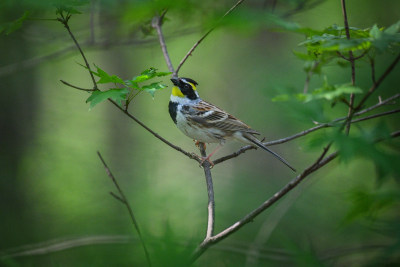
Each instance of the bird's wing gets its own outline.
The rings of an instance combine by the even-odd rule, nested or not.
[[[189,118],[194,121],[205,125],[209,127],[212,127],[229,132],[242,131],[252,134],[259,134],[258,132],[252,129],[246,124],[225,111],[208,102],[202,100],[195,105],[191,106],[189,113]]]

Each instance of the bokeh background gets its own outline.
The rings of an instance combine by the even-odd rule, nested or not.
[[[0,266],[146,266],[144,254],[125,207],[108,194],[116,191],[96,154],[100,151],[126,194],[137,218],[155,266],[174,266],[204,238],[207,219],[207,193],[203,172],[196,162],[169,148],[106,101],[89,111],[88,94],[62,85],[61,79],[81,87],[91,88],[91,81],[87,71],[77,64],[83,61],[63,26],[56,21],[28,20],[15,32],[0,37]],[[314,174],[284,198],[244,228],[210,249],[196,262],[195,266],[360,266],[399,263],[399,227],[383,221],[398,221],[398,183],[391,176],[383,182],[377,182],[373,161],[363,158],[354,158],[349,162],[334,161]],[[341,103],[333,107],[327,102],[298,104],[270,101],[274,96],[287,91],[302,92],[306,76],[301,62],[292,52],[305,37],[291,33],[273,31],[271,23],[260,23],[259,14],[286,14],[286,20],[319,29],[335,24],[342,26],[343,20],[340,1],[253,1],[244,2],[224,25],[212,32],[197,49],[181,69],[180,75],[197,80],[200,95],[246,122],[270,140],[282,138],[313,126],[313,121],[325,122],[348,113]],[[90,61],[110,73],[129,79],[150,67],[168,71],[156,36],[148,27],[154,10],[164,4],[170,7],[163,28],[170,55],[175,67],[191,47],[235,1],[103,1],[91,2],[78,8],[83,14],[72,16],[70,26]],[[238,220],[271,196],[295,176],[290,170],[271,156],[259,150],[253,150],[212,169],[216,202],[216,230],[220,231]],[[159,80],[170,86],[152,97],[144,92],[135,99],[129,110],[153,130],[187,151],[199,153],[191,140],[178,131],[169,116],[167,107],[172,86],[167,76]],[[399,20],[400,1],[351,0],[347,5],[350,26],[365,28],[373,25],[388,26]],[[322,149],[310,146],[312,136],[298,139],[272,148],[299,170],[304,169],[316,159]],[[0,10],[1,21],[11,21],[21,16],[26,8],[31,9],[33,18],[55,18],[55,10],[48,1],[35,5],[27,1],[16,4],[6,0]],[[394,195],[384,210],[376,209],[367,214],[351,216],[355,192],[380,192]],[[384,99],[398,90],[400,68],[396,67],[378,92]],[[350,82],[350,68],[328,67],[323,70],[332,83]],[[366,90],[371,85],[369,64],[358,63],[357,84]],[[379,56],[375,66],[379,75],[391,61],[393,54]],[[391,130],[398,130],[399,114],[382,120]],[[236,151],[241,145],[233,142],[219,151],[216,157]],[[312,76],[310,88],[321,87],[324,76]],[[371,121],[361,124],[367,129],[378,124]],[[370,103],[377,103],[377,93]],[[95,33],[92,40],[91,22]]]

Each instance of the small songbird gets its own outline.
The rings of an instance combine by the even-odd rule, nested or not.
[[[169,106],[169,112],[172,119],[178,128],[187,136],[199,142],[206,143],[218,143],[222,145],[229,139],[235,139],[241,142],[262,148],[272,154],[291,169],[296,171],[289,163],[276,153],[268,148],[253,135],[259,135],[258,132],[250,128],[249,126],[225,111],[201,99],[196,89],[198,83],[189,78],[172,78],[171,80],[174,85],[170,99]],[[219,147],[202,160],[208,160],[216,151]]]

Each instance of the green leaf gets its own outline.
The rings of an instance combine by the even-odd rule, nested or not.
[[[345,162],[348,162],[355,157],[361,157],[372,161],[376,167],[378,178],[380,181],[387,176],[392,175],[396,178],[400,178],[397,176],[400,172],[400,165],[398,164],[399,152],[391,152],[381,148],[382,144],[375,142],[389,136],[389,132],[386,125],[378,124],[375,128],[366,132],[357,135],[347,136],[342,133],[336,133],[333,138],[335,146],[338,148],[340,155],[340,159]],[[391,142],[389,140],[384,142]]]
[[[18,19],[11,22],[6,23],[2,25],[0,25],[0,34],[3,32],[7,35],[17,30],[22,27],[24,21],[27,20],[30,14],[30,11],[25,11],[23,15],[19,18]]]
[[[282,95],[278,95],[272,98],[271,101],[276,102],[283,102],[287,101],[291,98],[289,94],[280,94]]]
[[[379,52],[383,52],[393,47],[393,46],[400,45],[400,33],[398,33],[400,29],[400,21],[390,26],[386,29],[380,28],[376,25],[373,26],[370,31],[370,37],[372,44],[377,50]]]
[[[100,103],[110,98],[116,102],[117,104],[121,106],[123,100],[126,100],[126,97],[129,92],[126,88],[116,88],[105,91],[93,91],[91,95],[86,101],[86,103],[90,102],[90,106],[89,110],[90,110],[95,106]]]
[[[115,75],[110,75],[106,72],[97,66],[95,65],[96,69],[97,67],[97,72],[94,72],[92,73],[101,78],[97,81],[98,84],[111,83],[116,83],[125,84],[124,80],[119,77]]]
[[[318,89],[314,91],[313,96],[316,99],[320,99],[322,98],[328,100],[332,100],[345,94],[353,94],[362,93],[362,89],[358,87],[350,85],[351,84],[344,84],[337,86],[336,85],[331,89],[330,87],[328,90],[324,89]]]
[[[383,31],[387,34],[393,35],[399,32],[400,30],[400,21],[399,21],[394,24],[390,26],[386,29]]]
[[[154,97],[154,95],[156,91],[167,87],[167,86],[162,84],[158,82],[154,83],[153,83],[149,85],[144,86],[141,88],[142,90],[147,92],[152,95],[153,99]]]
[[[362,89],[358,87],[347,84],[335,85],[333,86],[328,84],[326,80],[325,81],[323,87],[316,89],[311,93],[305,93],[307,94],[301,93],[294,94],[291,96],[287,94],[278,95],[271,99],[275,102],[280,102],[287,101],[291,99],[296,99],[296,100],[304,103],[309,102],[313,100],[325,99],[329,101],[334,100],[340,97],[345,94],[353,94],[362,93]]]
[[[344,222],[348,222],[352,221],[357,218],[366,216],[367,218],[374,219],[378,218],[384,210],[389,208],[393,206],[397,201],[397,204],[400,200],[398,192],[394,190],[393,191],[373,192],[368,189],[364,187],[365,188],[361,188],[353,189],[350,193],[350,200],[352,204],[351,208],[345,217]]]
[[[56,15],[62,15],[64,12],[68,14],[82,14],[81,12],[76,9],[76,7],[82,6],[90,3],[90,1],[88,0],[71,0],[67,1],[61,1],[60,3],[56,4]]]
[[[137,83],[146,81],[151,79],[155,77],[159,77],[164,76],[171,74],[171,72],[157,72],[157,69],[150,67],[152,68],[147,69],[140,74],[142,75],[136,76],[131,80],[129,80],[133,83]]]
[[[304,53],[297,51],[292,51],[295,56],[300,59],[303,60],[309,61],[313,61],[317,59],[317,55],[313,53]]]

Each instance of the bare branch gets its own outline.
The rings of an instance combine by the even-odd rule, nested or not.
[[[355,109],[357,110],[361,108],[369,97],[380,85],[384,80],[391,72],[393,70],[400,60],[400,53],[391,64],[385,71],[377,81],[373,84],[369,90],[364,96],[361,100],[360,102]]]
[[[73,248],[92,245],[113,244],[124,244],[131,243],[136,239],[132,236],[118,235],[114,235],[110,236],[104,235],[97,235],[95,236],[87,236],[76,238],[61,239],[51,240],[30,245],[26,245],[19,247],[0,251],[0,260],[19,257],[38,255],[43,255],[66,250]]]
[[[93,74],[89,64],[80,46],[75,37],[71,31],[69,26],[68,24],[69,16],[68,14],[66,18],[62,15],[64,14],[61,14],[61,18],[58,19],[64,26],[67,30],[70,36],[74,42],[79,51],[81,55],[84,60],[86,66],[88,70],[93,83],[93,88],[97,90],[98,90],[98,88]]]
[[[185,62],[188,58],[190,56],[191,56],[194,51],[197,47],[211,32],[217,28],[224,18],[232,12],[235,8],[241,4],[244,0],[239,0],[236,4],[229,9],[219,20],[214,27],[213,27],[202,36],[193,46],[184,57],[179,64],[173,75],[174,76],[178,76],[178,73],[180,69]]]
[[[93,1],[91,1],[90,10],[90,43],[95,43],[95,25],[94,20],[95,12],[97,1],[95,0]]]
[[[303,92],[305,95],[308,91],[309,85],[311,78],[312,75],[314,71],[318,66],[320,62],[318,61],[314,61],[313,65],[307,73],[306,78],[306,80],[304,86]]]
[[[355,94],[353,93],[350,94],[349,108],[346,123],[346,134],[349,134],[351,123],[352,117],[354,113],[354,111],[353,106],[354,108]],[[344,26],[346,34],[347,39],[350,40],[350,33],[347,15],[346,8],[345,0],[341,0],[342,10],[344,21]],[[355,59],[352,51],[349,51],[349,60],[351,67],[351,82],[354,87],[355,84]]]
[[[113,193],[110,194],[116,198],[116,199],[121,201],[126,207],[129,213],[132,222],[138,234],[141,243],[145,253],[147,261],[149,266],[151,266],[151,262],[149,254],[142,236],[140,231],[139,226],[136,220],[131,207],[125,196],[124,192],[123,192],[114,176],[104,160],[99,151],[97,153],[105,169],[107,174],[112,181],[119,193],[119,197]]]
[[[173,77],[175,74],[174,68],[173,66],[167,49],[166,44],[163,33],[162,32],[162,25],[163,19],[167,11],[168,10],[164,10],[162,14],[159,16],[157,15],[153,17],[152,22],[152,26],[155,30],[156,29],[163,54],[169,70],[171,72],[173,72]]]
[[[375,61],[372,57],[368,58],[370,59],[371,73],[371,77],[373,84],[376,84],[375,68]]]
[[[202,165],[203,167],[206,181],[208,196],[208,219],[206,236],[203,242],[209,238],[214,235],[215,215],[215,205],[214,194],[212,177],[210,167],[211,167],[209,161],[205,160]],[[205,144],[203,143],[199,143],[199,147],[201,155],[204,159],[206,157]]]
[[[354,57],[354,60],[358,60],[365,56],[368,52],[370,50],[367,49],[362,52],[364,53],[362,53],[358,56]]]
[[[124,200],[125,199],[123,199],[119,196],[113,192],[110,192],[110,195],[116,199],[124,204],[126,204]]]
[[[388,115],[393,114],[400,112],[400,109],[397,109],[393,110],[377,114],[372,115],[358,119],[354,120],[353,119],[351,123],[355,123],[371,119],[380,117]]]
[[[95,91],[95,89],[88,89],[76,86],[69,83],[65,81],[61,80],[60,80],[62,83],[70,87],[83,91],[90,92]]]
[[[343,59],[347,61],[351,60],[350,59],[344,56],[340,51],[336,51],[337,55],[341,57]]]
[[[193,153],[190,153],[175,145],[168,141],[152,130],[142,122],[135,117],[126,110],[121,107],[115,102],[113,100],[109,99],[109,101],[121,111],[149,132],[158,139],[160,140],[172,148],[180,152],[185,155],[191,159],[195,160],[200,163],[201,161],[198,157],[198,156]]]
[[[8,75],[14,72],[34,67],[44,62],[48,62],[53,59],[59,58],[71,54],[72,56],[72,51],[76,49],[75,44],[46,54],[24,60],[24,61],[14,63],[4,66],[0,67],[0,77],[3,76]],[[122,40],[118,39],[112,40],[102,40],[98,41],[96,38],[94,43],[90,39],[79,43],[81,48],[100,49],[109,49],[115,47],[121,46],[144,45],[148,45],[157,42],[157,39],[153,38],[143,39],[130,39]],[[172,34],[169,38],[173,38],[178,37],[184,35],[191,34],[197,30],[197,28],[189,28],[180,30]]]
[[[61,238],[17,247],[0,251],[0,260],[5,260],[5,259],[37,255],[44,255],[81,247],[87,246],[111,244],[128,245],[136,243],[138,238],[126,235],[94,235],[92,236],[85,236],[69,238]],[[377,244],[368,244],[357,247],[349,247],[325,251],[321,253],[321,259],[326,260],[333,259],[351,254],[358,251],[380,249],[388,246],[388,244],[382,243]],[[281,262],[290,262],[290,259],[294,256],[289,252],[281,249],[260,247],[258,248],[262,253],[259,258],[273,260]],[[241,244],[230,245],[216,244],[213,248],[220,251],[246,255],[248,252],[248,246]],[[187,242],[178,242],[175,244],[187,247]]]

